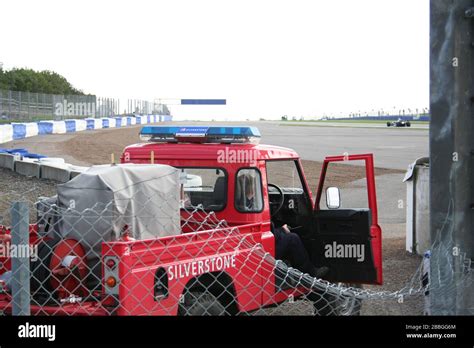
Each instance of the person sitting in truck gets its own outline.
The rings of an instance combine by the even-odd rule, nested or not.
[[[328,266],[318,268],[313,265],[311,261],[308,253],[299,235],[291,231],[289,226],[285,224],[279,227],[275,227],[273,221],[271,230],[275,237],[275,258],[281,260],[288,260],[293,267],[314,277],[320,278],[327,274],[329,270]],[[259,180],[247,173],[238,177],[236,191],[236,201],[237,209],[242,212],[249,212],[261,210],[256,194],[256,190]]]
[[[271,230],[275,237],[275,258],[281,260],[288,260],[293,267],[316,278],[320,278],[328,274],[329,268],[324,266],[318,268],[313,265],[311,261],[308,253],[299,235],[290,231],[291,227],[286,224],[279,227],[275,227],[273,221],[271,225],[272,226]]]

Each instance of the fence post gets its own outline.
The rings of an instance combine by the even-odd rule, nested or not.
[[[11,207],[12,227],[11,233],[12,239],[12,248],[16,248],[17,252],[21,252],[24,254],[17,254],[16,257],[12,257],[12,293],[13,297],[12,312],[13,315],[30,315],[30,258],[29,252],[25,255],[24,251],[29,250],[29,214],[27,202],[14,202]]]
[[[19,119],[21,119],[20,122],[23,120],[22,107],[22,98],[21,91],[18,92],[19,98],[18,97],[19,101]]]
[[[27,100],[28,98],[27,105],[27,120],[30,121],[31,121],[30,111],[31,105],[31,93],[29,92],[27,92]]]
[[[9,100],[8,98],[9,102],[9,119],[13,118],[12,117],[12,112],[11,108],[12,104],[11,106],[12,100],[12,91],[9,91],[9,98],[8,96]]]
[[[432,315],[464,315],[471,314],[474,307],[474,283],[468,280],[472,265],[465,263],[466,259],[474,259],[474,141],[473,137],[474,119],[474,52],[472,44],[474,33],[474,2],[470,0],[445,1],[441,0],[431,0],[430,13],[431,22],[430,29],[430,108],[431,112],[430,131],[430,218],[431,240],[441,247],[432,248],[430,261],[431,269],[430,280],[433,287],[430,291],[431,311]]]

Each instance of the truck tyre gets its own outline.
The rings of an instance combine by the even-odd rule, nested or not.
[[[208,292],[190,292],[184,295],[184,303],[180,305],[178,311],[178,315],[185,316],[222,316],[227,314],[224,307],[215,296]]]
[[[408,121],[406,124],[407,127],[410,127],[411,125],[410,121],[409,123]]]
[[[387,127],[390,127],[391,125],[391,123],[389,122],[387,122]]]
[[[346,297],[338,296],[327,293],[319,294],[319,300],[314,302],[313,303],[314,311],[314,315],[319,316],[359,316],[360,314],[362,304],[362,300],[352,297]],[[362,288],[362,286],[357,284],[344,284],[340,284],[347,287]]]

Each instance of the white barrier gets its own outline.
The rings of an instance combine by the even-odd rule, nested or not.
[[[66,133],[66,125],[64,121],[53,121],[53,134],[62,134]]]
[[[50,163],[59,164],[64,164],[65,162],[66,161],[62,158],[56,157],[46,157],[38,160],[39,163],[44,164],[52,164]]]
[[[83,131],[87,129],[87,121],[85,120],[75,120],[76,126],[75,131]]]
[[[24,123],[24,124],[26,127],[26,132],[25,137],[29,137],[36,136],[39,134],[38,128],[38,124],[36,123]]]
[[[13,126],[10,124],[6,124],[8,125],[0,125],[0,143],[3,143],[8,142],[13,140]]]
[[[116,128],[116,119],[114,118],[107,118],[109,121],[109,128]]]
[[[93,119],[94,123],[94,129],[102,129],[103,127],[103,122],[102,118],[98,118],[100,119]]]

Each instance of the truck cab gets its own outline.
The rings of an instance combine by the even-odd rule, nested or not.
[[[147,163],[166,164],[180,169],[182,173],[182,199],[188,208],[199,206],[206,211],[215,213],[218,220],[225,220],[231,227],[256,223],[267,223],[277,227],[287,223],[299,235],[315,266],[329,266],[329,273],[325,278],[333,282],[382,284],[381,230],[378,224],[373,158],[371,154],[325,157],[315,197],[307,181],[300,157],[292,149],[276,146],[260,144],[261,134],[256,127],[148,126],[142,129],[140,135],[147,142],[126,146],[120,159],[122,163]],[[340,209],[340,192],[333,186],[322,192],[330,163],[362,161],[366,169],[368,209]],[[361,247],[364,251],[363,259],[346,253]],[[245,204],[249,185],[252,189],[251,205]],[[321,209],[323,192],[326,196],[327,206]],[[268,251],[274,256],[274,245],[269,241]],[[188,209],[182,209],[182,216],[188,214]]]

